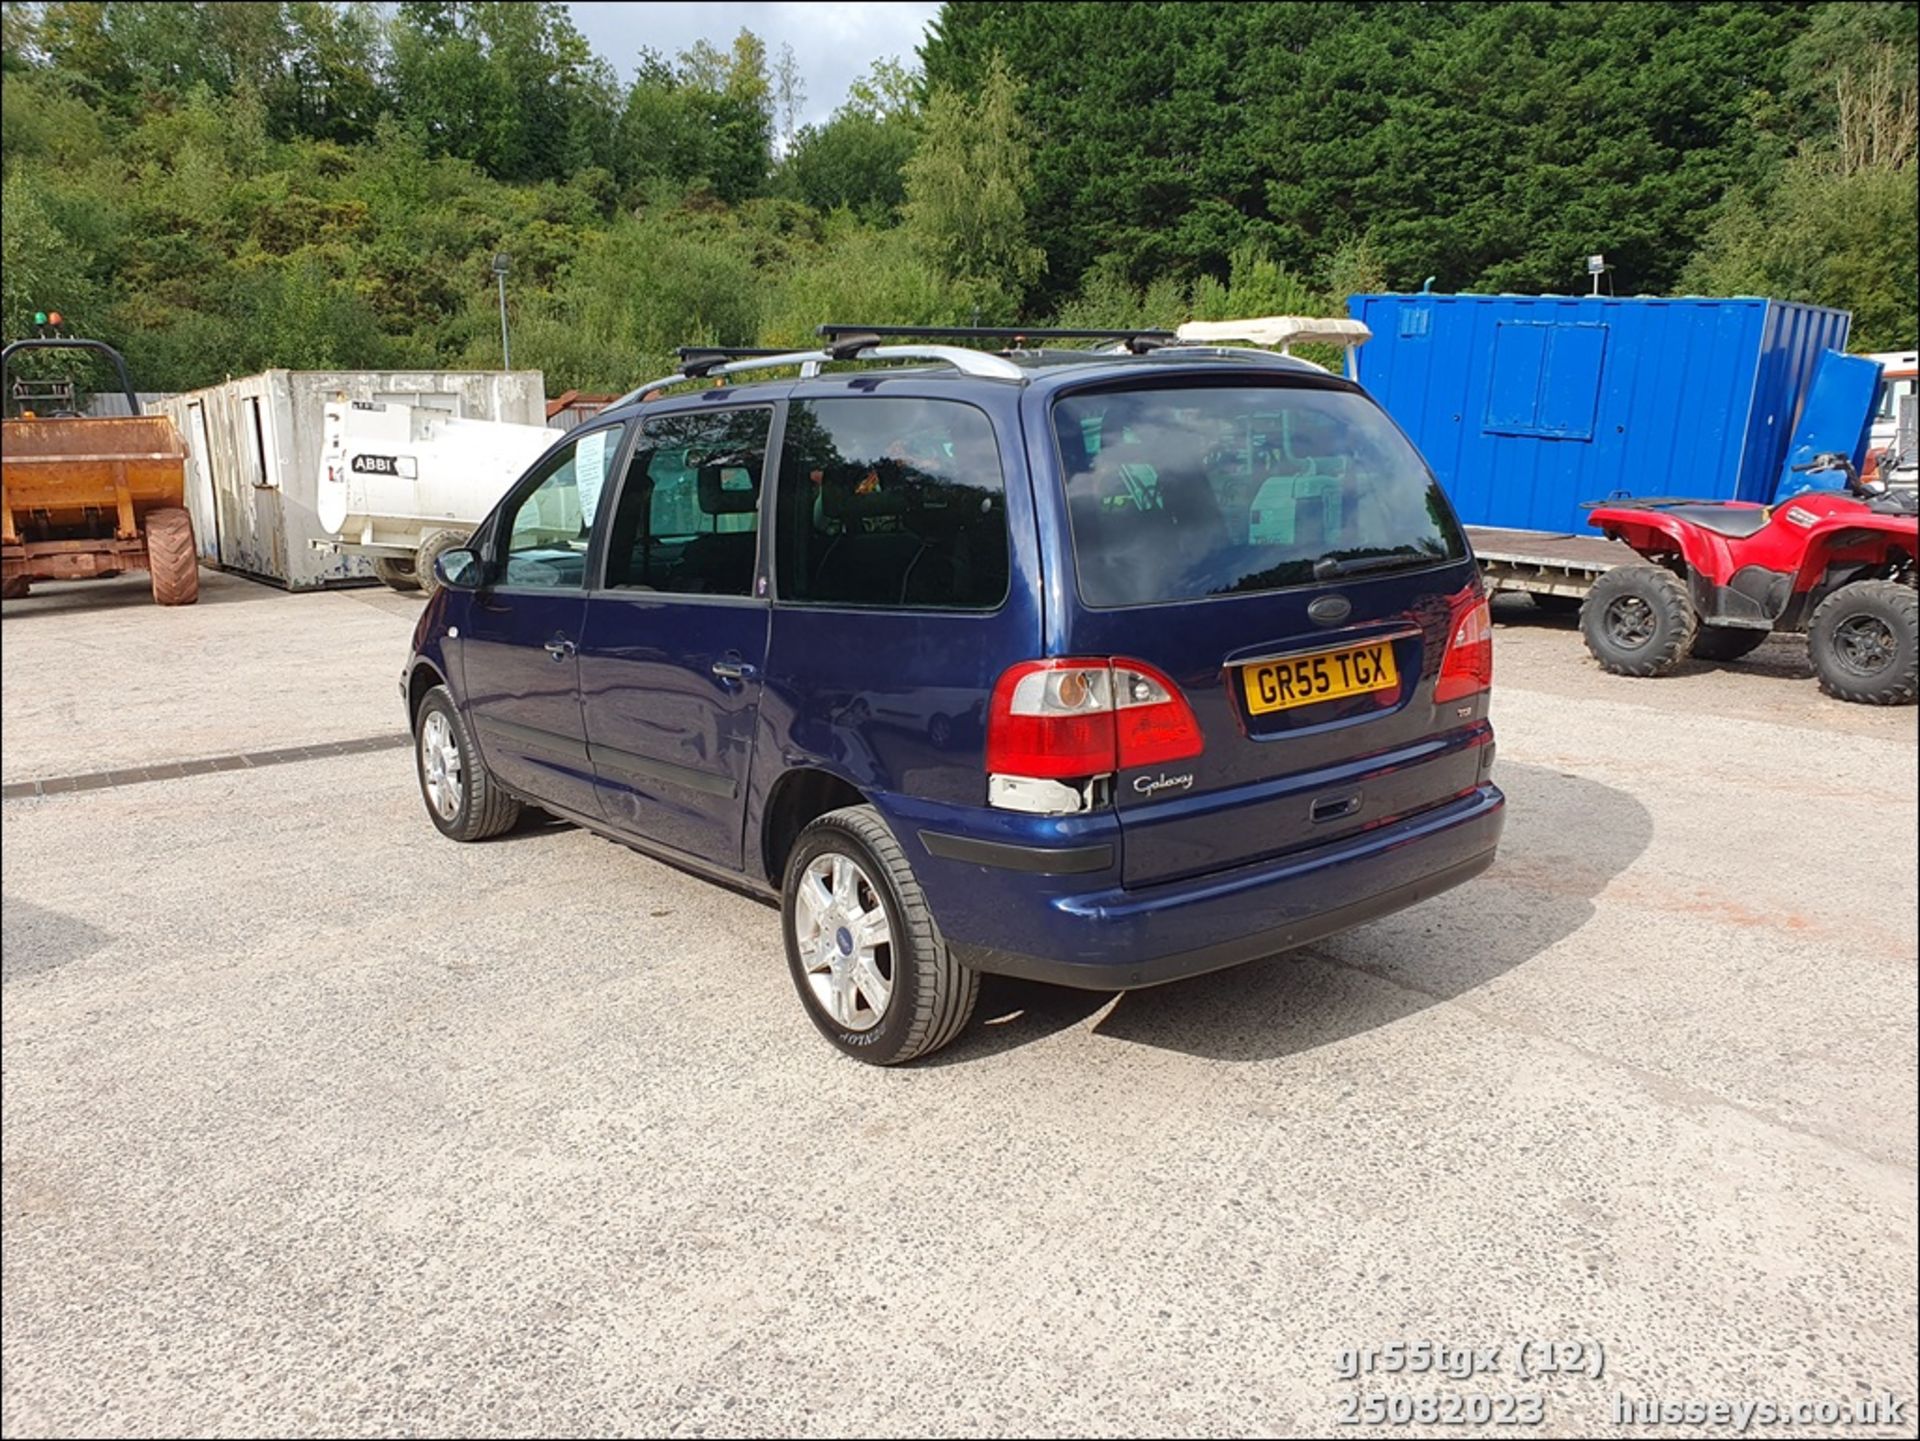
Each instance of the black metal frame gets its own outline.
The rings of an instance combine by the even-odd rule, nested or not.
[[[1054,340],[1082,340],[1120,343],[1136,354],[1175,343],[1176,337],[1172,331],[1149,329],[1120,330],[1034,327],[964,327],[901,326],[828,323],[819,325],[815,332],[830,342],[843,338],[870,337],[877,339],[904,338],[970,341],[1039,342]]]
[[[770,357],[790,353],[787,348],[724,347],[700,345],[689,345],[678,347],[676,354],[681,363],[681,373],[689,379],[700,378],[720,366],[736,360]]]
[[[7,371],[17,353],[33,349],[79,349],[95,351],[107,357],[116,369],[132,416],[139,416],[142,412],[124,360],[118,351],[98,340],[71,338],[33,338],[8,343],[0,353],[0,387],[4,387]]]

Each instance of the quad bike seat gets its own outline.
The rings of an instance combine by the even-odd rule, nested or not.
[[[1677,505],[1664,507],[1662,512],[1723,536],[1740,538],[1752,536],[1764,528],[1769,520],[1771,511],[1764,507],[1743,507],[1704,503],[1693,505]]]

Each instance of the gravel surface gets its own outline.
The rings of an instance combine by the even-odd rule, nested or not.
[[[1749,662],[1642,683],[1599,674],[1565,624],[1503,600],[1497,634],[1498,778],[1512,801],[1501,860],[1482,880],[1284,959],[1121,998],[994,981],[970,1031],[928,1064],[882,1073],[839,1058],[812,1030],[789,986],[772,909],[557,824],[472,847],[443,842],[424,818],[405,749],[382,749],[4,803],[4,1429],[7,1435],[338,1433],[1433,1434],[1340,1422],[1365,1397],[1541,1395],[1541,1426],[1442,1426],[1443,1434],[1622,1435],[1613,1401],[1907,1399],[1904,1425],[1826,1432],[1911,1435],[1916,1382],[1916,714],[1846,706],[1816,692],[1798,641],[1772,641]],[[129,583],[53,588],[4,608],[4,766],[10,781],[387,734],[401,726],[394,683],[418,600],[382,592],[289,596],[209,573],[200,607],[168,612],[123,597]],[[1498,1374],[1341,1377],[1340,1354],[1405,1341],[1500,1352]],[[1519,1377],[1523,1342],[1599,1343],[1605,1376]]]

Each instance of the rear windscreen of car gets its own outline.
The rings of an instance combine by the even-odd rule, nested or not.
[[[1107,390],[1063,397],[1053,408],[1082,600],[1104,608],[1250,593],[1462,558],[1465,542],[1444,496],[1415,450],[1369,399],[1354,392],[1317,387],[1235,386]]]

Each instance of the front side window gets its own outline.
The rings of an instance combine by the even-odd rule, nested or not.
[[[1244,385],[1103,391],[1063,398],[1053,407],[1081,595],[1087,605],[1108,608],[1267,591],[1380,570],[1418,567],[1465,556],[1464,539],[1443,494],[1410,444],[1366,397],[1345,390]]]
[[[540,465],[532,478],[533,488],[523,495],[500,529],[504,537],[500,584],[511,587],[583,589],[588,543],[601,494],[624,427],[595,430],[562,447]]]
[[[1009,566],[1005,487],[996,436],[984,412],[964,403],[935,399],[864,397],[795,403],[789,415],[781,464],[776,560],[780,595],[786,600],[846,606],[911,609],[993,610],[1008,594]]]
[[[758,408],[657,417],[644,422],[608,533],[607,587],[697,595],[749,596],[755,572],[759,502],[772,411]]]

